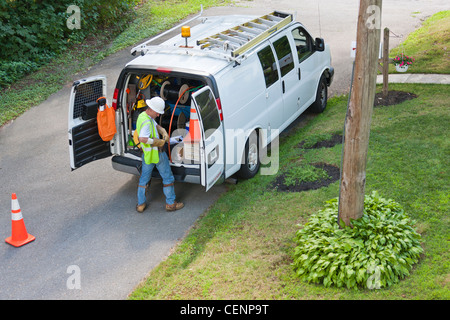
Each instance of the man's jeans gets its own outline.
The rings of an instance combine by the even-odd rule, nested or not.
[[[144,154],[142,157],[142,169],[137,193],[138,201],[138,205],[143,205],[146,201],[146,195],[145,197],[146,188],[145,188],[150,181],[152,174],[155,165],[162,178],[163,185],[167,185],[171,184],[171,186],[163,187],[163,191],[166,197],[166,203],[170,205],[174,204],[175,198],[175,194],[173,182],[174,182],[174,178],[171,169],[167,154],[164,152],[159,152],[159,162],[156,164],[146,164],[144,158]]]

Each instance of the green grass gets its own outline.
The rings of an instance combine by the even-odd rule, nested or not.
[[[405,41],[397,47],[390,51],[390,59],[403,52],[405,55],[413,57],[415,60],[414,64],[408,68],[408,73],[427,73],[450,74],[450,56],[449,52],[450,44],[450,10],[446,10],[435,14],[424,22],[421,28],[409,34]],[[392,64],[389,68],[389,73],[396,73],[395,68]]]
[[[201,3],[205,9],[209,7],[227,4],[230,0],[188,0],[184,1],[172,0],[148,0],[135,10],[137,16],[124,32],[118,35],[110,34],[110,29],[86,39],[82,44],[77,44],[66,50],[44,67],[8,87],[0,90],[0,127],[19,116],[30,108],[43,102],[52,94],[58,91],[68,82],[73,80],[75,75],[84,71],[103,59],[107,56],[120,50],[139,43],[169,28],[192,13],[199,12]]]
[[[228,186],[229,191],[214,204],[179,245],[171,256],[152,271],[146,281],[130,295],[130,299],[404,299],[450,299],[449,268],[449,171],[450,147],[447,133],[449,120],[448,107],[449,86],[437,85],[404,85],[392,84],[391,89],[417,93],[418,98],[393,106],[375,108],[372,121],[367,169],[366,194],[376,190],[383,197],[390,198],[399,203],[416,223],[416,229],[422,236],[424,253],[408,277],[388,289],[372,290],[366,289],[352,290],[305,283],[297,278],[291,264],[295,244],[293,240],[299,224],[305,224],[311,215],[323,208],[324,202],[339,195],[339,183],[335,182],[326,188],[298,193],[277,192],[267,188],[275,176],[257,176],[251,180]],[[315,136],[342,131],[347,102],[347,96],[330,98],[327,110],[292,132],[280,142],[280,168],[287,167],[301,158],[305,163],[320,162],[340,165],[341,144],[331,148],[313,149],[294,148],[299,142]]]

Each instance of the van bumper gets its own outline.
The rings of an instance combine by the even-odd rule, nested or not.
[[[136,175],[140,175],[142,163],[141,161],[121,156],[113,156],[111,160],[113,169],[123,172]]]
[[[141,173],[142,161],[122,156],[113,156],[112,159],[112,166],[115,170],[123,172],[140,176]],[[175,179],[177,181],[200,184],[200,168],[188,168],[180,166],[172,166],[171,169]],[[152,177],[161,178],[158,170],[153,170]]]

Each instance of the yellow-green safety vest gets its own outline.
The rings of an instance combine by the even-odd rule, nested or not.
[[[153,119],[145,112],[141,112],[137,120],[136,130],[140,133],[143,127],[148,124],[150,125],[150,138],[157,138]],[[149,144],[143,143],[141,142],[142,149],[144,152],[144,159],[146,164],[157,163],[159,162],[159,153],[157,147],[153,147]]]

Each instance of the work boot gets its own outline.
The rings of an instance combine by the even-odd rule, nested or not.
[[[137,212],[142,213],[146,208],[146,203],[143,204],[139,205],[136,206],[136,208]]]
[[[176,202],[176,200],[172,205],[166,204],[165,209],[166,207],[166,211],[175,211],[183,208],[184,206],[184,204],[180,202]]]

